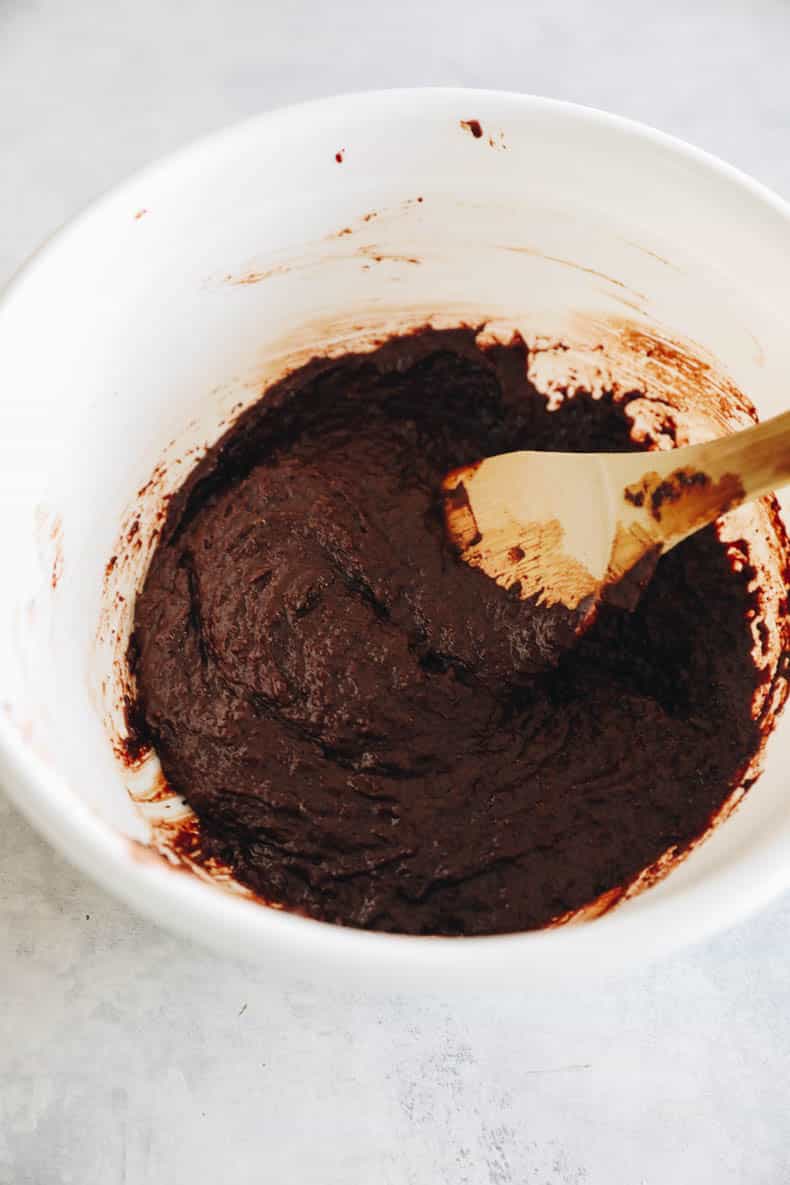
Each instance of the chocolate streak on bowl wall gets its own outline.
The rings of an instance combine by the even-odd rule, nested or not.
[[[350,719],[340,723],[343,736],[322,738],[313,734],[325,728],[325,708],[316,705],[319,714],[304,733],[305,722],[291,717],[296,709],[307,710],[300,697],[281,701],[282,691],[264,692],[254,726],[268,735],[269,726],[277,725],[263,750],[253,749],[255,760],[262,762],[260,789],[250,796],[236,767],[224,769],[223,747],[217,750],[203,738],[199,748],[210,761],[185,774],[194,759],[187,755],[186,766],[178,755],[182,738],[195,726],[200,730],[199,700],[209,707],[195,683],[189,700],[190,725],[175,700],[165,701],[180,679],[177,668],[168,665],[179,660],[191,638],[205,662],[223,664],[223,643],[208,582],[212,573],[227,563],[221,541],[229,529],[232,538],[236,498],[258,497],[248,483],[256,479],[255,461],[244,450],[249,446],[244,436],[231,432],[222,446],[213,451],[174,502],[164,534],[165,550],[152,587],[166,587],[165,603],[174,629],[180,619],[178,571],[185,571],[185,635],[175,654],[162,650],[144,615],[156,601],[156,593],[147,593],[141,603],[138,626],[145,623],[140,652],[152,647],[153,668],[141,670],[145,689],[143,706],[166,765],[203,816],[207,849],[228,862],[266,899],[279,899],[292,907],[327,919],[415,932],[472,933],[517,929],[578,916],[579,911],[593,913],[658,875],[720,815],[744,778],[749,778],[752,762],[786,692],[786,684],[771,660],[776,658],[777,627],[763,621],[770,645],[768,660],[761,671],[752,663],[749,621],[759,618],[759,600],[751,571],[743,564],[739,573],[732,573],[731,551],[720,546],[711,530],[661,562],[667,579],[657,577],[647,594],[656,623],[667,613],[673,619],[673,633],[691,626],[690,644],[700,661],[716,661],[714,635],[698,641],[710,624],[699,618],[692,601],[680,613],[672,601],[682,584],[705,590],[705,604],[721,604],[724,616],[716,619],[716,627],[725,630],[728,659],[717,673],[722,688],[731,680],[730,699],[708,706],[700,688],[710,685],[705,670],[687,670],[687,702],[675,678],[672,689],[650,682],[660,676],[672,654],[672,634],[664,639],[669,650],[650,659],[644,640],[637,642],[640,627],[638,613],[632,619],[613,616],[604,621],[603,634],[583,644],[571,663],[547,674],[543,683],[512,685],[504,701],[494,692],[486,674],[488,659],[478,669],[466,655],[440,654],[429,641],[427,654],[437,653],[443,660],[422,665],[423,672],[406,700],[415,693],[421,704],[408,718],[424,723],[433,761],[442,756],[438,719],[446,730],[455,715],[460,734],[448,736],[448,756],[453,755],[446,777],[438,767],[419,774],[416,769],[410,783],[395,778],[392,771],[414,761],[421,737],[415,735],[413,722],[403,739],[399,757],[357,766],[358,758],[346,750],[357,735]],[[412,343],[396,344],[381,351],[380,359],[355,360],[349,373],[336,364],[317,363],[307,373],[270,392],[261,410],[246,414],[247,429],[258,436],[258,458],[271,456],[263,475],[271,512],[278,522],[277,469],[292,462],[294,448],[300,464],[321,474],[320,482],[332,498],[333,471],[321,468],[332,454],[332,433],[341,432],[344,451],[362,447],[358,436],[349,436],[337,403],[320,401],[316,448],[310,444],[309,407],[302,427],[293,435],[293,408],[299,421],[300,399],[315,397],[319,386],[330,394],[338,377],[342,379],[332,398],[337,401],[341,390],[352,391],[361,372],[369,376],[367,381],[385,385],[370,403],[359,403],[358,410],[365,424],[369,414],[385,414],[387,443],[375,445],[377,458],[390,457],[394,448],[405,460],[419,455],[429,440],[439,451],[426,486],[424,476],[410,489],[427,491],[426,512],[430,505],[432,486],[444,469],[476,459],[472,449],[494,452],[514,447],[628,447],[631,405],[646,396],[635,390],[618,396],[605,392],[597,400],[578,394],[551,413],[537,392],[525,381],[523,353],[517,342],[508,350],[475,351],[471,334],[426,335],[412,339]],[[605,849],[605,835],[612,835],[611,803],[597,824],[595,809],[610,793],[592,768],[584,772],[582,759],[593,757],[606,736],[610,745],[630,728],[646,729],[647,768],[627,771],[621,788],[624,799],[617,811],[617,827],[624,842]],[[672,772],[679,775],[685,756],[695,745],[697,753],[707,752],[710,783],[695,790],[696,807],[678,815],[666,794],[671,796],[672,779],[653,785],[661,765],[661,743],[654,753],[657,727],[669,746],[665,752],[679,766]],[[544,748],[551,729],[571,724],[559,750],[575,784],[584,788],[581,800],[566,786],[565,802],[576,801],[582,815],[556,827],[556,804],[553,807],[551,788],[561,759],[556,754],[543,773],[528,766],[538,747]],[[317,739],[325,751],[314,772],[317,778],[328,778],[326,789],[311,803],[294,775],[292,757],[290,773],[284,768],[277,773],[277,737],[288,738],[299,763],[312,768],[310,755]],[[198,537],[191,539],[196,529],[206,547],[209,537],[202,526],[203,507],[223,507],[232,516],[215,542],[221,544],[216,568],[205,568]],[[462,401],[444,408],[443,374],[461,364],[452,385],[460,393],[460,374],[474,371],[482,387],[467,406]],[[423,366],[418,382],[427,384],[437,402],[436,408],[417,405],[406,395],[409,411],[404,422],[397,394],[415,366]],[[350,489],[325,520],[343,529],[344,506],[358,503],[375,518],[376,505],[363,503],[370,487]],[[452,763],[461,757],[471,767],[481,766],[453,812],[459,770]],[[440,415],[428,436],[400,441],[401,425]],[[377,803],[388,801],[391,827],[398,822],[397,832],[374,830],[375,843],[365,831],[377,817]],[[378,624],[390,620],[395,602],[387,595],[387,582],[371,584],[373,607],[380,603],[385,614]],[[313,838],[290,821],[289,801],[305,804]],[[267,549],[280,547],[277,527],[258,542],[254,554],[267,561]],[[422,794],[420,778],[432,787],[431,804],[423,820],[414,796]],[[704,723],[726,715],[726,737],[713,741]],[[430,697],[449,695],[455,707],[436,716],[430,709]],[[489,696],[488,721],[483,731],[478,731],[471,714]],[[343,482],[367,471],[365,450],[350,463]],[[454,424],[461,452],[454,452],[454,438],[436,437],[440,421]],[[497,428],[499,413],[487,418],[487,400],[504,399],[502,428]],[[606,704],[611,700],[611,680],[618,686],[617,711],[610,721]],[[242,622],[249,607],[257,613],[255,596],[249,606],[242,602],[230,617]],[[374,750],[395,743],[395,734],[370,740]],[[249,676],[265,675],[265,667],[273,653],[261,653],[262,671],[255,663]],[[285,632],[299,646],[299,614]],[[264,621],[255,626],[255,637],[276,638]],[[607,668],[603,700],[597,694],[601,663]],[[441,633],[441,613],[434,621],[432,611],[422,619],[429,632],[439,623]],[[268,571],[288,571],[289,551]],[[164,687],[158,691],[151,681],[153,670],[164,673]],[[320,696],[331,691],[331,683],[310,680]],[[512,745],[527,736],[533,737],[520,757]],[[543,778],[548,778],[545,800],[533,797]],[[499,643],[494,635],[486,642],[486,653],[496,654]],[[474,429],[463,418],[474,409],[474,416],[484,416]],[[281,542],[288,548],[294,543],[293,522]],[[326,791],[335,805],[328,815],[321,804]],[[385,393],[388,376],[398,376],[393,395]],[[224,789],[211,790],[213,773],[219,772]],[[222,593],[226,605],[236,595],[232,583]],[[609,857],[599,866],[587,858],[597,852]],[[278,414],[284,427],[290,423],[286,437],[277,436]],[[596,796],[589,798],[590,778],[599,778]],[[616,760],[627,765],[626,753],[615,744]],[[633,828],[628,823],[630,804],[638,807]],[[370,573],[354,577],[352,583],[370,584]],[[358,797],[362,783],[370,782],[370,796]],[[650,792],[636,801],[650,783],[659,800],[651,800]],[[298,473],[287,485],[295,494],[299,491]],[[177,562],[168,576],[167,548]],[[305,660],[313,661],[314,642],[304,651]],[[641,676],[632,659],[648,662]],[[182,567],[177,554],[180,547],[190,562]],[[489,590],[477,585],[476,596],[485,600]],[[747,544],[732,545],[740,554],[749,554]],[[438,841],[438,851],[425,848],[425,841]],[[263,597],[272,581],[271,574],[261,586]],[[663,430],[676,432],[665,414]],[[354,636],[367,634],[360,621]],[[308,603],[308,617],[320,600]],[[536,849],[533,838],[546,832]],[[343,621],[333,610],[329,621]],[[633,744],[628,740],[627,750],[633,760]],[[338,557],[344,557],[347,544],[342,544]],[[312,853],[306,864],[305,842]],[[409,785],[410,794],[402,798],[403,787]],[[779,627],[786,639],[786,620]],[[752,713],[752,700],[758,712],[756,721]],[[591,703],[592,717],[582,705]],[[339,558],[344,569],[350,557]],[[331,754],[346,755],[341,763]],[[494,664],[497,680],[503,672]],[[398,360],[393,370],[388,357]],[[501,386],[497,397],[492,382]],[[333,817],[341,803],[340,818]],[[631,641],[619,636],[625,630]],[[302,522],[302,511],[297,512],[297,521]],[[671,597],[663,609],[662,598]],[[324,656],[332,663],[331,650]],[[176,712],[168,724],[168,712]]]
[[[461,128],[468,132],[476,139],[482,138],[483,134],[483,129],[478,119],[463,119],[459,121]]]

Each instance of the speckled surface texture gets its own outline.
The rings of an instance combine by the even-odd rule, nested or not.
[[[228,1179],[226,1160],[232,1154],[234,1185],[271,1181],[317,1185],[778,1185],[790,1179],[786,1110],[790,1088],[790,898],[730,933],[643,973],[582,995],[576,988],[529,995],[515,984],[496,999],[386,998],[328,991],[319,983],[287,983],[214,957],[137,919],[60,860],[0,798],[0,1185],[208,1185]],[[644,15],[621,0],[489,4],[487,9],[464,2],[320,5],[302,0],[280,7],[234,1],[175,5],[0,1],[0,283],[41,239],[88,200],[146,161],[210,129],[274,105],[348,89],[427,83],[509,87],[585,102],[645,120],[724,156],[785,194],[790,194],[790,113],[786,69],[790,45],[790,9],[781,0],[669,2]]]

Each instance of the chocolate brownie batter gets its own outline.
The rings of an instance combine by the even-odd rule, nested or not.
[[[185,795],[200,819],[204,851],[222,859],[263,898],[321,919],[374,929],[423,934],[480,934],[536,928],[628,882],[672,846],[688,846],[735,787],[760,740],[751,702],[761,676],[751,658],[749,568],[736,572],[711,527],[664,556],[635,613],[604,605],[594,626],[580,639],[553,613],[514,596],[459,561],[445,539],[438,488],[445,472],[485,456],[514,449],[633,450],[626,399],[575,394],[554,411],[527,379],[524,343],[481,350],[468,330],[396,338],[373,353],[314,362],[272,388],[215,446],[176,496],[137,606],[131,653],[139,690],[138,715],[173,787]]]

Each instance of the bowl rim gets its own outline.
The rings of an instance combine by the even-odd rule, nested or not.
[[[790,884],[790,826],[761,841],[759,846],[683,888],[682,899],[641,894],[638,912],[616,909],[592,922],[513,934],[455,938],[377,933],[314,920],[223,892],[193,876],[177,875],[162,862],[135,855],[136,846],[105,823],[71,790],[63,777],[26,744],[9,718],[0,711],[0,781],[5,792],[36,830],[85,874],[140,913],[172,930],[237,957],[283,957],[297,974],[322,969],[401,987],[413,982],[449,987],[509,985],[517,972],[525,983],[556,979],[564,974],[606,974],[637,966],[736,923],[769,902]],[[53,254],[79,234],[96,213],[146,182],[154,184],[236,140],[241,141],[320,115],[367,122],[397,102],[408,111],[444,110],[474,103],[500,104],[503,110],[552,114],[616,131],[670,152],[771,208],[790,226],[790,205],[761,183],[709,153],[644,124],[586,106],[509,91],[464,88],[422,87],[352,92],[263,112],[197,139],[136,172],[93,202],[47,238],[12,276],[0,294],[0,313],[46,268]]]

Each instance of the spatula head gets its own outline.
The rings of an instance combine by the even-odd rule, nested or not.
[[[654,538],[640,526],[636,514],[625,524],[622,491],[615,507],[609,471],[602,455],[524,452],[499,455],[451,472],[443,483],[445,517],[448,534],[465,562],[480,569],[506,589],[516,588],[523,599],[536,598],[539,605],[563,605],[578,614],[579,629],[589,622],[601,598],[617,587],[613,598],[624,604],[634,603],[652,572],[661,549]]]

